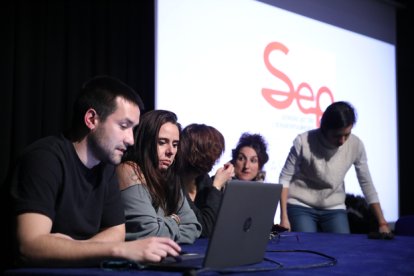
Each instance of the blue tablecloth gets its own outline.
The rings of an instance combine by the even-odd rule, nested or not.
[[[251,275],[246,271],[255,269],[259,270],[271,267],[278,269],[270,271],[255,272],[255,274],[267,275],[271,274],[296,275],[395,275],[414,275],[414,236],[397,236],[392,240],[380,240],[368,239],[367,235],[357,234],[300,233],[290,232],[277,237],[269,242],[264,261],[255,265],[237,268],[237,275]],[[181,275],[183,272],[174,272],[139,270],[134,268],[110,270],[98,268],[66,268],[62,269],[50,268],[21,268],[6,271],[6,275],[126,275],[175,275]],[[190,252],[204,252],[207,246],[208,240],[199,239],[192,245],[182,245],[183,250]],[[211,271],[198,274],[205,275],[214,275],[218,272]]]

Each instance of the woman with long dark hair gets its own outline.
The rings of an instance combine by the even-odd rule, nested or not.
[[[201,227],[194,213],[189,206],[186,198],[182,192],[180,178],[177,173],[177,166],[174,158],[181,153],[179,149],[181,126],[178,122],[175,113],[165,110],[154,110],[146,113],[142,116],[136,134],[135,144],[126,154],[122,164],[118,166],[117,171],[121,193],[124,204],[126,220],[126,239],[130,240],[148,236],[164,236],[169,237],[179,243],[192,243],[200,236]]]

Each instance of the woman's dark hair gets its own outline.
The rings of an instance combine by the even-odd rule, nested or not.
[[[267,162],[269,158],[269,157],[267,153],[267,143],[263,137],[259,134],[257,134],[243,133],[241,136],[235,149],[232,150],[232,161],[233,165],[238,157],[241,148],[246,147],[250,147],[254,149],[255,150],[258,157],[259,163],[259,168],[261,171],[263,167]]]
[[[181,207],[181,193],[180,189],[181,185],[177,172],[177,162],[173,162],[167,171],[161,171],[158,166],[159,164],[157,148],[160,128],[166,123],[171,123],[176,125],[181,134],[181,126],[178,122],[176,114],[170,111],[164,110],[153,110],[147,112],[141,116],[140,122],[136,131],[135,143],[133,147],[129,148],[122,161],[132,161],[136,163],[139,168],[135,168],[138,175],[140,170],[144,176],[146,184],[153,201],[152,203],[155,209],[162,208],[167,215],[174,213]],[[179,147],[176,156],[180,155]]]
[[[203,124],[191,124],[183,129],[180,140],[180,147],[181,153],[177,160],[179,161],[182,172],[190,171],[195,172],[200,175],[210,172],[216,162],[225,150],[225,140],[222,134],[216,129],[214,127]]]
[[[323,114],[321,120],[320,128],[324,134],[329,130],[336,129],[345,128],[356,123],[356,113],[353,107],[350,103],[343,101],[339,101],[331,104],[327,108]]]

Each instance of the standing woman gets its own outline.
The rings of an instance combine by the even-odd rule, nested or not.
[[[131,240],[149,236],[162,236],[169,237],[179,243],[192,243],[200,236],[201,226],[182,192],[180,180],[177,173],[175,158],[179,149],[181,126],[177,121],[177,117],[175,113],[165,110],[154,110],[146,113],[142,116],[136,134],[135,144],[129,150],[122,163],[118,166],[117,171],[125,211],[126,223],[126,239]]]
[[[218,169],[213,179],[208,174],[212,168],[224,151],[225,147],[225,143],[223,135],[216,128],[203,124],[191,124],[183,129],[180,144],[181,153],[177,160],[180,165],[180,175],[182,180],[182,184],[188,201],[203,229],[200,237],[209,237],[212,232],[216,219],[222,196],[222,190],[226,182],[231,179],[234,172],[233,165],[229,163]]]
[[[280,182],[283,186],[281,201],[281,226],[296,232],[317,232],[350,233],[349,225],[345,203],[346,196],[344,178],[349,169],[354,166],[359,184],[366,199],[377,220],[380,233],[390,233],[390,229],[383,215],[377,192],[370,174],[364,143],[355,135],[351,133],[356,121],[356,114],[352,104],[342,101],[330,104],[322,115],[320,127],[300,134],[296,137],[280,174]]]
[[[231,162],[234,166],[235,178],[241,180],[260,181],[264,181],[266,173],[263,169],[269,158],[267,151],[267,143],[263,137],[259,134],[243,133],[241,136],[235,149],[232,150],[232,158]]]

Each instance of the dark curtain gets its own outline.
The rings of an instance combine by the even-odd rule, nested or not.
[[[0,180],[4,180],[8,169],[15,158],[26,145],[41,137],[60,132],[68,127],[72,116],[72,104],[83,82],[96,75],[106,74],[119,78],[134,88],[142,97],[147,109],[154,109],[154,4],[152,0],[48,0],[8,0],[3,2],[0,9],[1,31],[1,71],[2,97],[0,113],[2,120],[1,143],[4,147],[0,156]]]
[[[413,102],[414,90],[413,80],[414,76],[414,34],[413,30],[414,18],[414,2],[410,0],[401,0],[402,5],[397,10],[397,93],[398,113],[399,169],[399,190],[400,216],[409,215],[414,215],[414,209],[413,177],[412,171],[413,169],[414,147],[413,139],[414,127],[413,116],[414,106]],[[388,131],[385,129],[379,129],[378,136],[383,131]]]

